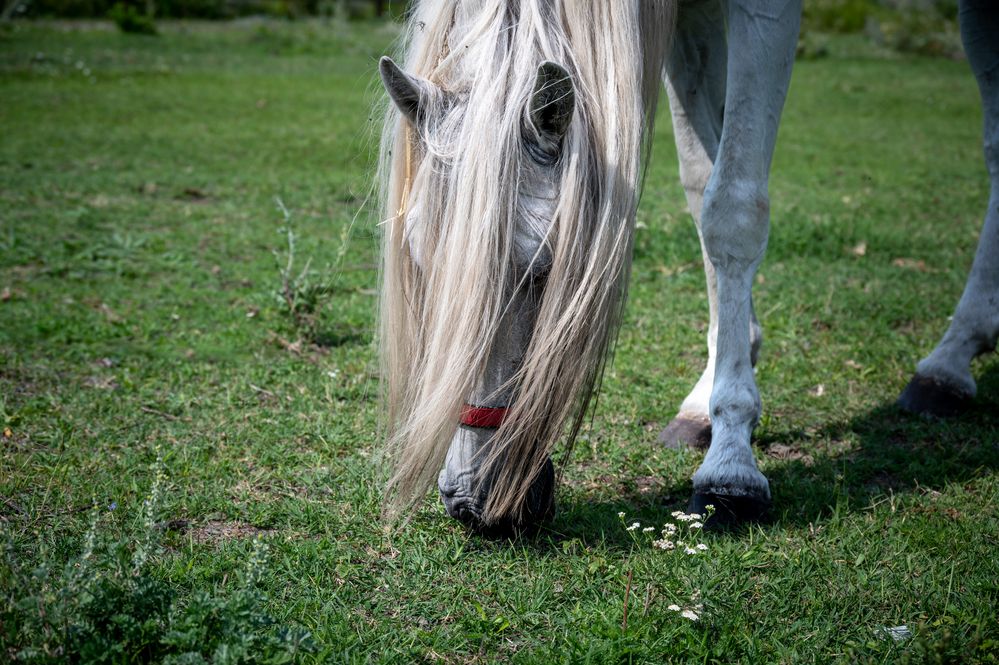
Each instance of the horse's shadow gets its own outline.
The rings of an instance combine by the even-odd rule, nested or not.
[[[766,468],[774,498],[769,528],[794,527],[820,522],[833,516],[864,510],[880,500],[899,495],[940,491],[950,485],[965,483],[999,470],[999,363],[990,363],[978,381],[978,396],[973,406],[960,416],[948,420],[916,416],[902,411],[891,401],[851,419],[831,422],[813,432],[774,429],[753,438],[759,454],[778,459]],[[559,515],[543,532],[536,545],[575,539],[585,542],[599,538],[610,547],[629,547],[632,541],[621,525],[620,512],[650,524],[662,524],[673,510],[684,509],[691,489],[689,480],[649,494],[636,490],[612,500],[589,501],[577,495],[561,502]]]

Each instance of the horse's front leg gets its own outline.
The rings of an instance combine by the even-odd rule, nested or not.
[[[960,18],[962,37],[969,62],[978,82],[983,106],[985,159],[991,181],[991,192],[984,226],[966,286],[945,335],[932,353],[918,364],[915,375],[899,398],[899,405],[908,411],[943,416],[955,415],[970,405],[976,393],[976,385],[970,370],[971,361],[978,355],[994,349],[999,335],[999,8],[993,3],[980,0],[964,0],[961,4]]]
[[[502,319],[482,374],[462,413],[462,422],[455,433],[438,480],[438,488],[448,514],[474,530],[487,535],[510,535],[541,521],[551,514],[554,503],[554,467],[549,459],[531,488],[520,522],[484,523],[483,515],[491,487],[490,479],[480,474],[508,405],[512,403],[515,389],[509,382],[519,368],[535,322],[540,288],[540,284],[526,284],[516,291]]]
[[[734,0],[728,4],[728,38],[729,52],[724,120],[717,158],[706,188],[701,213],[701,231],[704,248],[717,277],[718,326],[714,380],[709,406],[712,434],[709,450],[693,478],[694,492],[689,509],[700,513],[708,503],[717,507],[716,522],[759,518],[770,503],[770,485],[757,467],[750,444],[750,435],[761,414],[761,404],[753,373],[750,332],[752,314],[751,291],[754,275],[766,248],[769,225],[768,176],[780,118],[793,64],[801,10],[801,1]]]

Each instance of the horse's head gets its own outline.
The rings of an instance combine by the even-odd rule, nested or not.
[[[449,512],[478,528],[536,520],[550,508],[554,473],[548,454],[567,429],[570,442],[580,427],[620,311],[628,271],[643,131],[653,106],[647,93],[658,88],[659,67],[642,67],[639,32],[648,3],[613,4],[441,0],[420,5],[412,21],[405,70],[383,57],[379,71],[391,102],[382,147],[384,221],[381,339],[389,445],[395,469],[389,484],[389,512],[413,505],[440,472],[439,487]],[[466,417],[469,409],[487,409],[489,418]]]
[[[406,124],[405,135],[406,165],[403,200],[399,210],[410,257],[420,274],[427,276],[435,271],[484,275],[476,262],[493,264],[490,287],[504,310],[486,332],[493,338],[480,362],[478,374],[465,402],[479,409],[506,410],[515,399],[523,359],[528,347],[545,278],[552,266],[553,250],[550,238],[559,198],[560,170],[567,134],[575,109],[575,89],[568,71],[550,60],[540,63],[529,91],[505,101],[512,109],[496,113],[500,118],[517,113],[516,132],[502,139],[505,144],[492,160],[461,160],[468,151],[486,151],[502,132],[465,132],[475,99],[468,88],[450,88],[404,72],[387,56],[379,62],[383,84]],[[480,528],[494,479],[480,472],[494,450],[499,419],[484,424],[465,420],[454,436],[437,483],[448,513],[471,526]],[[524,512],[534,521],[550,511],[554,481],[552,464],[548,461],[528,497]],[[446,234],[462,234],[457,225],[473,232],[465,243],[492,243],[493,251],[478,253],[472,250],[457,258],[448,252]],[[483,200],[492,201],[492,210],[462,208],[465,193],[455,187],[484,187],[495,182],[509,188],[485,193]],[[453,174],[455,168],[481,168],[483,174]],[[485,217],[494,228],[476,228]],[[457,319],[477,315],[467,309]]]

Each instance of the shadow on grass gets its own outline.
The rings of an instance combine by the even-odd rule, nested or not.
[[[832,441],[850,436],[857,442],[842,453],[816,456],[810,465],[798,460],[771,469],[769,475],[774,496],[774,514],[779,525],[799,525],[823,519],[833,513],[867,508],[876,496],[942,489],[949,484],[966,482],[999,470],[999,365],[992,364],[979,379],[979,397],[967,412],[952,419],[926,418],[902,412],[894,403],[885,404],[848,421],[833,423],[822,429],[817,436]],[[777,443],[792,446],[801,442],[795,432],[766,442],[771,446]]]
[[[342,329],[331,327],[318,330],[310,336],[310,341],[318,347],[325,349],[336,348],[346,346],[363,346],[371,343],[371,332],[355,329]]]
[[[791,451],[798,457],[767,469],[774,499],[769,527],[800,526],[869,507],[879,496],[941,490],[949,484],[964,483],[999,470],[999,363],[992,363],[978,380],[978,396],[972,408],[954,419],[927,418],[904,413],[891,401],[849,420],[832,422],[814,432],[792,431],[776,432],[753,441],[762,454]],[[650,524],[663,523],[673,510],[684,509],[692,488],[689,481],[652,493],[630,492],[612,500],[584,501],[579,496],[563,498],[556,520],[542,529],[534,544],[543,548],[576,538],[584,542],[599,539],[607,548],[629,548],[632,542],[622,527],[618,512]],[[835,443],[849,439],[841,448]],[[811,440],[823,443],[812,446]]]

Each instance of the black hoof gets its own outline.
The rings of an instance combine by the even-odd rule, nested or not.
[[[710,420],[706,417],[700,417],[678,416],[669,423],[666,428],[662,430],[657,439],[659,443],[668,448],[679,449],[687,447],[699,450],[706,450],[711,444],[711,427]]]
[[[926,414],[941,417],[950,417],[958,415],[968,409],[974,401],[972,396],[951,386],[926,376],[915,374],[903,391],[897,402],[900,408],[913,414]]]
[[[705,516],[708,512],[707,505],[714,505],[714,512],[705,522],[705,528],[711,530],[724,530],[734,528],[745,524],[764,522],[769,518],[770,500],[762,497],[726,495],[711,493],[695,492],[689,502],[687,512]]]
[[[540,524],[554,515],[554,500],[555,478],[554,467],[551,460],[546,460],[545,465],[530,489],[524,506],[519,516],[503,518],[497,521],[487,522],[483,518],[483,513],[487,498],[486,491],[474,499],[441,490],[441,498],[449,515],[460,522],[471,531],[484,537],[499,539],[529,535],[536,532]]]

